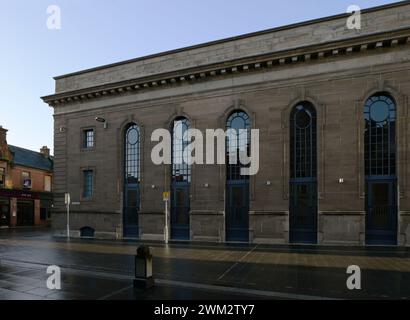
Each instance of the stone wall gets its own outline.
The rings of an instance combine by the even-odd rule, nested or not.
[[[140,238],[162,240],[164,227],[164,205],[161,192],[168,191],[170,184],[170,166],[154,166],[150,157],[154,144],[150,138],[154,129],[167,128],[175,117],[183,115],[189,118],[194,128],[201,130],[223,128],[231,111],[240,108],[249,114],[254,128],[260,129],[260,172],[250,180],[251,195],[249,221],[250,241],[256,243],[289,243],[289,117],[291,109],[300,101],[309,101],[315,106],[318,116],[318,186],[319,190],[318,239],[321,244],[364,245],[365,222],[363,144],[363,106],[368,97],[377,92],[388,92],[397,101],[398,119],[398,163],[400,199],[399,240],[401,245],[410,245],[410,197],[408,183],[410,175],[408,137],[408,94],[410,90],[410,58],[408,45],[377,49],[357,55],[348,55],[286,66],[276,69],[237,75],[232,74],[212,80],[166,87],[134,94],[113,96],[65,105],[55,106],[55,185],[56,197],[53,224],[58,233],[63,229],[63,193],[68,191],[80,205],[72,208],[73,231],[88,226],[95,228],[99,235],[117,237],[122,234],[123,133],[127,123],[134,122],[140,124],[142,136]],[[346,18],[337,19],[280,30],[128,63],[57,79],[57,91],[71,90],[181,68],[254,54],[346,38],[354,36],[342,26]],[[197,241],[225,241],[225,167],[215,165],[205,166],[194,165],[191,189],[191,239]],[[366,27],[362,33],[372,33],[410,25],[410,5],[405,4],[365,14],[363,22]],[[81,170],[90,167],[95,171],[95,197],[89,201],[81,199]],[[96,144],[92,151],[81,149],[81,133],[84,128],[94,128]],[[96,116],[106,118],[107,127],[95,121]],[[338,183],[341,177],[345,183]]]

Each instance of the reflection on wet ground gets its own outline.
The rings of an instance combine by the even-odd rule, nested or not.
[[[139,242],[112,241],[70,240],[54,238],[48,229],[26,229],[16,231],[0,230],[0,299],[184,299],[264,299],[280,298],[285,299],[302,298],[395,299],[410,299],[410,250],[401,248],[370,248],[301,246],[297,247],[257,245],[229,245],[197,243],[174,243],[167,246],[160,243],[147,243],[153,248],[154,258],[154,274],[158,284],[155,288],[147,291],[135,291],[132,287],[132,280],[134,264],[134,255]],[[46,270],[48,265],[56,265],[62,267],[62,290],[53,291],[46,288]],[[359,265],[362,270],[362,291],[348,291],[346,284],[347,279],[346,268],[351,265]]]

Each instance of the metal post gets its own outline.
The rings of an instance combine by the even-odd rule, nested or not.
[[[71,201],[69,192],[68,194],[67,192],[65,196],[65,200],[67,211],[67,238],[70,239],[70,203]]]
[[[168,226],[168,201],[166,201],[168,200],[164,201],[165,205],[165,230],[164,234],[165,240],[165,244],[168,244],[169,235]]]

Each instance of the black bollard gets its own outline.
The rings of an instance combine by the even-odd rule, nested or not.
[[[155,283],[152,273],[152,255],[150,247],[146,246],[140,246],[137,250],[137,254],[135,257],[135,271],[134,288],[143,289],[147,289],[153,287]]]

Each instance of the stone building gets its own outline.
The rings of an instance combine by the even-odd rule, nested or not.
[[[50,223],[52,203],[53,199],[52,193],[53,163],[50,151],[47,147],[43,147],[39,152],[29,150],[7,144],[7,130],[0,126],[0,228],[35,226],[47,225]]]
[[[42,99],[54,108],[55,134],[54,188],[56,192],[53,225],[56,233],[64,234],[65,220],[64,193],[69,192],[76,203],[71,209],[72,236],[88,236],[163,240],[165,225],[163,192],[171,191],[169,223],[171,239],[179,240],[223,242],[236,241],[256,243],[289,243],[410,245],[409,139],[408,96],[410,89],[410,5],[407,1],[361,11],[361,30],[347,28],[348,13],[185,48],[56,77],[56,92]],[[238,165],[190,165],[177,163],[183,144],[174,133],[179,128],[211,129],[244,128],[260,130],[260,168],[257,174],[249,177],[238,175]],[[151,142],[152,134],[158,127],[173,130],[173,165],[154,165],[150,154],[158,142]],[[250,147],[246,137],[241,143]]]

